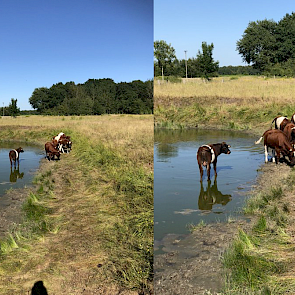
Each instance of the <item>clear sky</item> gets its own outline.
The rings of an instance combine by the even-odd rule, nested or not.
[[[77,83],[83,83],[90,79],[111,78],[117,83],[153,79],[153,0],[61,0],[0,0],[0,108],[3,104],[7,107],[12,98],[17,99],[17,105],[22,110],[31,109],[29,98],[36,87],[49,87],[59,82],[65,83],[71,81]]]
[[[295,2],[292,0],[254,0],[241,1],[233,0],[227,0],[223,1],[217,0],[206,1],[192,0],[154,0],[154,40],[163,40],[172,45],[176,51],[176,55],[178,59],[184,59],[185,55],[184,51],[187,50],[187,58],[195,57],[201,48],[202,41],[208,44],[214,43],[213,57],[215,61],[219,61],[219,66],[238,65],[246,65],[236,50],[236,43],[242,36],[250,21],[271,19],[277,22],[283,18],[287,13],[291,14],[295,9]]]

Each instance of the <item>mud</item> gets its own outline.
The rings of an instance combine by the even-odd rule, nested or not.
[[[154,260],[154,267],[155,295],[197,294],[199,295],[206,294],[219,294],[223,289],[225,276],[221,260],[222,255],[236,235],[239,228],[247,231],[250,228],[254,218],[246,220],[242,216],[240,220],[228,223],[222,223],[207,225],[199,228],[191,234],[185,237],[174,235],[167,235],[163,242],[165,254],[157,255]],[[275,187],[281,184],[282,180],[287,178],[291,168],[285,164],[280,163],[277,165],[273,163],[262,164],[260,173],[249,195],[263,191],[267,192],[271,187]]]

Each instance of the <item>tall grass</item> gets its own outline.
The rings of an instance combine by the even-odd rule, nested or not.
[[[228,129],[251,129],[267,122],[270,124],[274,117],[279,115],[290,116],[294,113],[295,109],[294,97],[295,89],[294,79],[272,79],[260,77],[241,77],[232,81],[230,78],[215,78],[210,82],[204,82],[199,79],[194,79],[193,82],[179,83],[176,84],[172,83],[161,84],[155,83],[154,90],[154,105],[155,122],[156,126],[163,127],[166,122],[172,122],[174,126],[199,127],[209,126],[220,127]]]
[[[290,284],[290,281],[283,278],[285,272],[289,270],[292,264],[291,260],[287,258],[293,250],[289,235],[285,233],[288,222],[288,206],[283,202],[285,188],[278,187],[269,189],[269,192],[257,193],[248,199],[244,211],[247,214],[252,214],[256,220],[253,224],[251,229],[247,233],[241,229],[238,235],[231,244],[222,257],[223,264],[227,272],[227,283],[223,294],[256,294],[262,290],[264,290],[262,294],[286,294],[286,292],[294,293],[294,284]]]

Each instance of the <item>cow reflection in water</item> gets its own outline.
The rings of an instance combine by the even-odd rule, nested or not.
[[[231,195],[227,194],[223,194],[218,190],[217,183],[217,178],[215,177],[213,185],[211,185],[211,181],[210,179],[207,183],[207,188],[205,191],[203,186],[203,182],[200,182],[201,186],[201,188],[199,196],[198,205],[200,210],[212,210],[213,205],[217,204],[226,205],[231,199]]]
[[[24,172],[20,173],[19,170],[19,166],[18,168],[14,168],[14,171],[11,166],[10,181],[11,182],[17,182],[17,179],[22,179],[24,175]]]

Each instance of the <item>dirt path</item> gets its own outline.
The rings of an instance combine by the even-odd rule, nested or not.
[[[49,234],[30,245],[26,251],[22,250],[16,251],[6,262],[6,272],[0,275],[0,294],[30,294],[31,289],[36,281],[43,281],[49,295],[58,294],[73,294],[81,295],[104,294],[109,295],[124,294],[138,294],[134,292],[121,290],[109,279],[105,275],[105,269],[108,265],[108,258],[101,246],[103,242],[100,237],[101,231],[99,226],[100,222],[97,211],[102,201],[100,190],[96,191],[98,186],[103,190],[104,184],[96,174],[93,179],[87,178],[83,173],[83,169],[77,169],[78,162],[70,155],[63,155],[63,160],[58,162],[42,161],[40,172],[52,171],[50,180],[54,185],[54,194],[50,199],[50,205],[54,216],[60,224],[60,230],[56,233]],[[11,191],[7,196],[8,200],[14,200],[1,215],[0,220],[7,224],[13,221],[18,221],[21,203],[27,195],[28,189]],[[8,227],[1,227],[2,232],[6,231]]]
[[[155,277],[155,295],[172,295],[184,294],[189,295],[196,294],[200,295],[205,294],[218,294],[222,289],[224,282],[223,270],[220,258],[223,253],[235,236],[239,228],[248,229],[251,223],[247,223],[244,219],[229,223],[220,223],[201,227],[194,232],[183,239],[178,236],[174,235],[167,236],[164,241],[164,250],[166,253],[155,257],[154,267]],[[291,168],[284,164],[267,163],[261,167],[261,172],[252,191],[254,193],[258,191],[268,191],[271,186],[275,187],[280,185],[285,178],[290,174]],[[295,236],[294,224],[295,216],[295,202],[293,194],[288,194],[284,197],[289,201],[291,210],[290,214],[292,219],[288,230],[291,231],[291,226],[293,229],[293,236]]]

